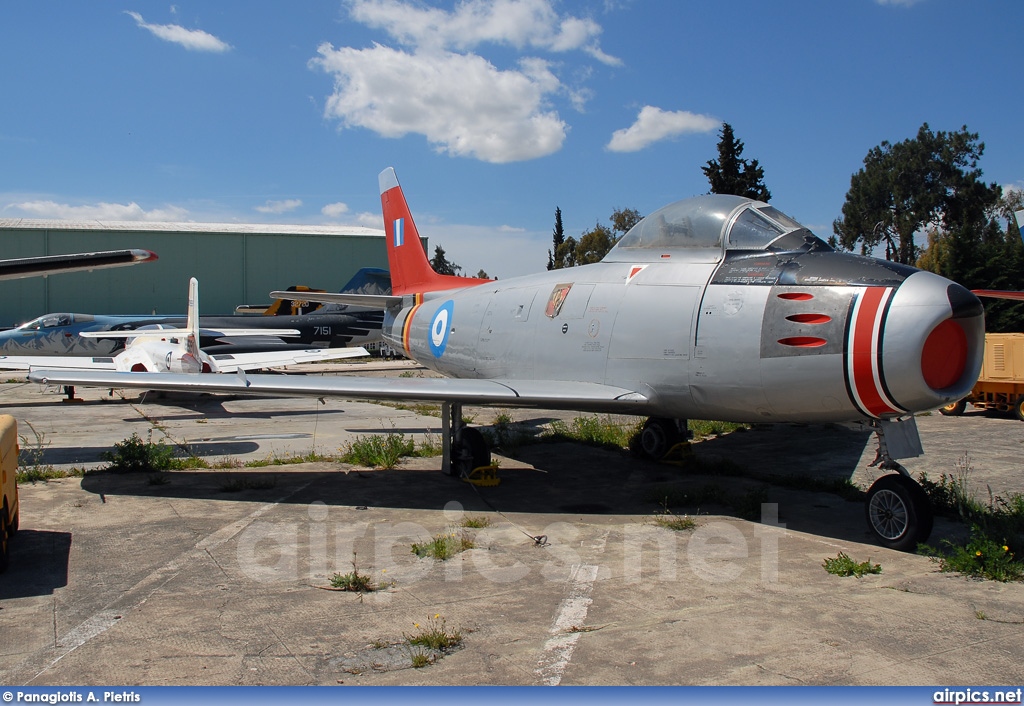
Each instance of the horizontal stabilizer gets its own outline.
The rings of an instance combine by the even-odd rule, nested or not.
[[[78,334],[85,338],[125,338],[154,337],[162,338],[180,336],[186,336],[190,334],[189,329],[170,328],[141,327],[137,329],[110,331],[83,331]],[[200,328],[200,335],[211,337],[234,336],[270,336],[274,337],[285,336],[297,336],[301,335],[300,331],[293,329],[240,329],[220,328],[216,329]]]
[[[402,296],[361,294],[304,292],[303,299],[307,301],[338,304],[379,309],[384,309],[402,306]],[[285,298],[288,292],[282,291],[271,291],[270,296],[277,299]]]

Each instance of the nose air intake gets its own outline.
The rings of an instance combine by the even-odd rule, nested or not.
[[[974,385],[980,371],[984,347],[984,309],[977,297],[960,285],[928,272],[917,272],[907,279],[896,291],[885,325],[883,352],[885,378],[893,398],[905,409],[914,411],[934,408],[965,397]]]

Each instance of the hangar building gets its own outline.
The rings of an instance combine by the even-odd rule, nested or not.
[[[0,327],[14,326],[46,313],[63,312],[115,314],[185,314],[189,278],[195,276],[200,282],[200,312],[205,315],[231,314],[239,304],[269,304],[269,291],[300,285],[337,292],[360,267],[388,268],[383,230],[353,226],[322,226],[186,223],[68,221],[0,218],[0,259],[133,248],[147,249],[157,254],[158,261],[119,268],[0,281]]]

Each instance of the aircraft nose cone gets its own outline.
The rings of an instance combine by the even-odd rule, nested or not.
[[[984,309],[977,297],[960,285],[929,272],[917,272],[909,277],[895,292],[885,321],[882,360],[885,380],[892,398],[899,406],[912,412],[936,408],[965,397],[973,387],[980,372],[984,348]]]

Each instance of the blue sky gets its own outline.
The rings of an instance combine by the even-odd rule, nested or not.
[[[1020,73],[1024,61],[1024,4],[1016,0],[772,0],[460,0],[305,0],[295,3],[241,0],[187,0],[173,4],[104,0],[92,2],[8,0],[0,5],[0,217],[381,225],[376,175],[387,166],[395,167],[421,231],[471,275],[481,268],[501,278],[538,271],[546,262],[556,206],[561,208],[567,235],[577,236],[621,207],[645,214],[669,202],[708,191],[701,167],[715,156],[720,124],[728,121],[745,145],[744,157],[759,159],[774,204],[827,238],[854,174],[870,147],[913,137],[924,121],[937,131],[969,126],[987,146],[981,163],[986,179],[1011,189],[1024,187]],[[306,283],[329,289],[341,283]]]

